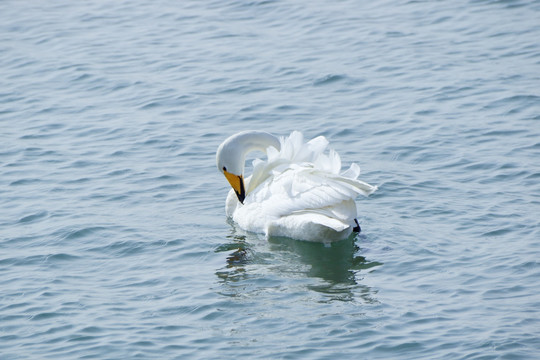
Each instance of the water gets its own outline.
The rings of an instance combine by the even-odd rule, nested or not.
[[[540,194],[540,3],[536,1],[379,2],[271,1],[54,1],[44,2],[4,1],[0,3],[0,346],[1,359],[69,358],[288,359],[520,359],[535,358],[540,348],[539,233]],[[223,215],[228,184],[215,167],[215,149],[224,138],[243,129],[263,129],[282,136],[299,129],[309,138],[325,134],[347,167],[353,160],[362,166],[362,179],[381,188],[371,198],[357,200],[363,232],[356,239],[325,246],[286,239],[266,239],[237,230]]]

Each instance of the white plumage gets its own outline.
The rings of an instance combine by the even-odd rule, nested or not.
[[[360,173],[358,165],[353,163],[348,170],[340,174],[341,168],[341,158],[333,149],[325,153],[328,142],[322,135],[305,143],[302,133],[295,131],[288,137],[279,139],[265,132],[247,131],[232,136],[223,142],[217,150],[217,166],[225,175],[233,187],[226,199],[226,214],[230,217],[244,230],[259,233],[263,233],[267,236],[283,236],[301,240],[328,242],[344,239],[350,235],[356,225],[357,209],[354,201],[358,194],[369,195],[378,188],[356,179]],[[243,181],[245,155],[252,150],[264,150],[267,155],[267,161],[257,159],[253,161],[253,174]]]

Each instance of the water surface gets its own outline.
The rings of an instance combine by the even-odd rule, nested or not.
[[[459,1],[455,2],[381,1],[373,3],[308,1],[94,1],[76,2],[57,0],[44,3],[7,1],[0,3],[0,348],[1,359],[63,358],[294,359],[520,359],[536,357],[540,346],[539,240],[540,184],[540,2],[536,1]],[[268,240],[235,228],[223,215],[228,183],[215,168],[215,149],[224,138],[243,129],[262,129],[282,136],[299,129],[309,138],[323,134],[341,155],[344,166],[359,162],[364,180],[380,187],[369,199],[357,199],[363,233],[329,247],[282,238]]]

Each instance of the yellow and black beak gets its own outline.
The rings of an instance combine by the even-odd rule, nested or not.
[[[235,192],[240,202],[243,204],[246,195],[245,193],[245,189],[243,177],[242,175],[237,175],[230,173],[225,170],[224,169],[224,174],[230,184]]]

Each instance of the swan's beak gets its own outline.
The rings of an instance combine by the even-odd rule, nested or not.
[[[230,184],[235,192],[239,200],[242,204],[245,198],[245,190],[243,176],[241,175],[237,175],[224,171],[224,174]]]

